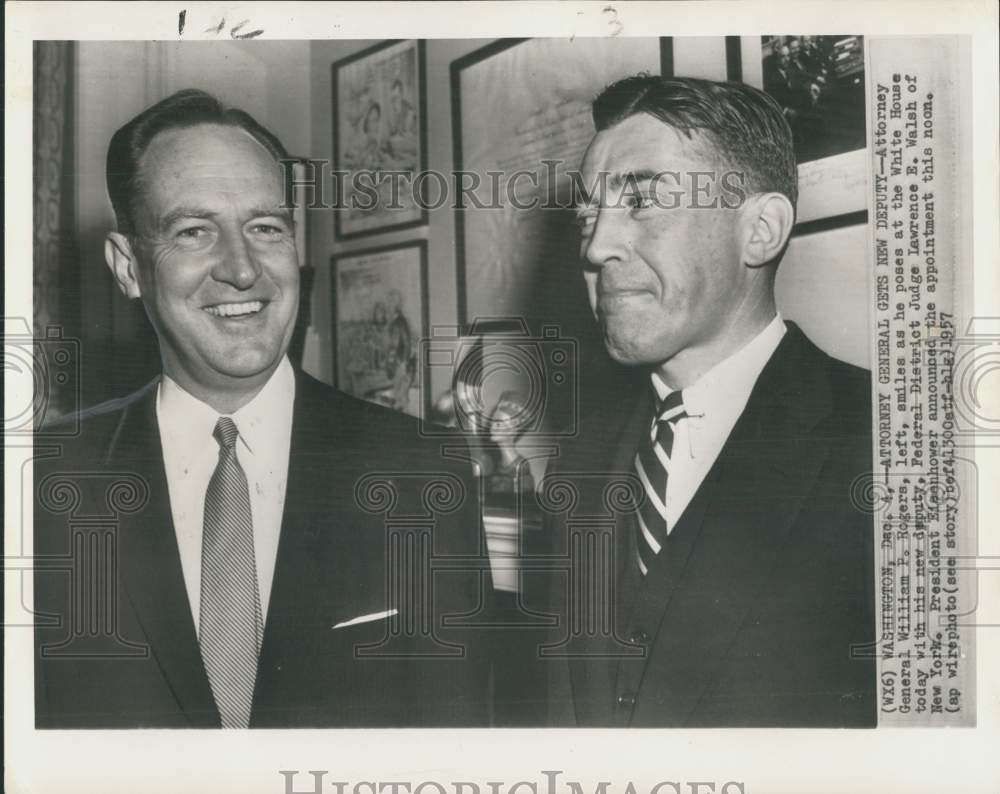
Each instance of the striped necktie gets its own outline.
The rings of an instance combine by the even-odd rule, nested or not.
[[[220,446],[218,464],[208,486],[205,499],[201,570],[200,630],[199,637],[203,660],[224,728],[246,728],[249,724],[263,624],[255,565],[252,517],[246,476],[237,459],[235,444],[240,434],[231,418],[220,417],[212,434]]]
[[[667,484],[670,467],[675,424],[687,416],[682,402],[682,394],[680,390],[671,392],[661,404],[648,435],[644,435],[634,461],[635,469],[644,487],[645,498],[637,513],[636,543],[637,551],[637,563],[644,577],[666,541],[668,532],[666,502]]]

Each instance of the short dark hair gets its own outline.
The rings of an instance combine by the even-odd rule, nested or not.
[[[188,128],[204,124],[211,124],[238,128],[247,132],[277,160],[289,158],[287,152],[279,139],[243,110],[224,107],[216,98],[201,90],[187,89],[176,93],[145,110],[115,132],[109,144],[106,166],[106,183],[119,231],[125,234],[133,234],[135,230],[134,206],[136,197],[141,187],[138,176],[142,156],[157,135],[167,130]]]
[[[783,193],[794,206],[797,200],[797,171],[791,130],[778,103],[765,93],[742,83],[713,81],[691,78],[668,78],[643,73],[620,80],[610,85],[593,102],[593,119],[598,133],[634,115],[645,113],[682,132],[690,139],[694,130],[705,135],[715,155],[724,166],[743,173],[746,186],[752,193],[773,192]]]

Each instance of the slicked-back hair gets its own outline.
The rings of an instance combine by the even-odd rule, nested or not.
[[[130,235],[135,234],[135,206],[141,187],[139,175],[142,156],[157,135],[168,130],[183,129],[205,124],[233,127],[244,130],[266,149],[277,161],[288,157],[287,151],[276,136],[261,125],[246,112],[235,108],[225,108],[216,98],[201,90],[187,89],[176,93],[145,110],[123,126],[112,136],[108,150],[106,166],[106,181],[108,193],[115,213],[119,233]]]
[[[797,172],[791,130],[778,103],[765,93],[745,84],[734,82],[719,82],[690,78],[667,78],[643,73],[620,80],[607,87],[594,101],[592,110],[596,130],[600,132],[640,113],[648,114],[690,138],[696,132],[704,136],[719,164],[728,169],[743,173],[744,184],[750,193],[778,192],[784,194],[795,207],[797,199]]]

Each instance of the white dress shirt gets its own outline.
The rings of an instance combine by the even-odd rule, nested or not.
[[[219,445],[212,434],[220,414],[164,375],[159,384],[156,407],[173,520],[185,584],[195,626],[199,631],[202,538],[206,490],[219,461]],[[280,533],[287,481],[295,384],[294,372],[286,356],[263,388],[249,403],[230,415],[240,433],[236,448],[237,458],[247,477],[253,522],[254,548],[262,615],[266,619]]]
[[[676,524],[716,460],[745,406],[758,377],[785,334],[786,327],[779,313],[754,339],[742,348],[716,365],[692,385],[682,390],[683,401],[688,418],[676,423],[665,497],[668,534]],[[652,378],[653,385],[660,400],[664,400],[672,391],[654,371]]]

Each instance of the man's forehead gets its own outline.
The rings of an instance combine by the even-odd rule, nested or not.
[[[156,136],[147,148],[140,161],[139,175],[146,189],[153,191],[204,190],[243,191],[253,187],[280,191],[281,181],[280,165],[264,147],[243,130],[215,125],[200,125],[195,127],[166,131]]]
[[[685,164],[695,167],[706,162],[699,148],[701,134],[696,131],[689,135],[645,113],[629,116],[621,122],[598,133],[592,141],[584,156],[581,170],[586,174],[594,175],[598,172],[606,172],[609,179],[641,171],[653,171],[674,170]]]
[[[280,166],[266,149],[242,129],[217,125],[198,125],[193,127],[166,131],[156,136],[143,155],[139,170],[141,204],[146,223],[162,229],[177,217],[208,217],[235,212],[239,216],[279,214],[283,198]]]
[[[156,135],[144,152],[140,161],[140,172],[147,176],[155,173],[160,178],[195,174],[218,177],[238,177],[250,174],[259,175],[260,171],[279,173],[279,165],[267,149],[242,128],[212,124],[200,124],[195,126],[166,130]]]

